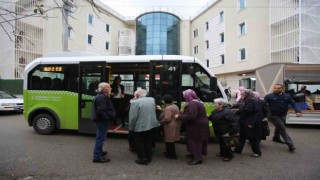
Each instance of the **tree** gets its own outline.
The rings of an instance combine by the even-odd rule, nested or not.
[[[15,21],[20,20],[27,18],[33,17],[47,19],[56,17],[49,17],[47,12],[59,9],[62,14],[66,24],[64,28],[69,29],[73,29],[68,22],[69,17],[73,18],[71,8],[77,8],[77,5],[70,2],[77,2],[70,0],[54,0],[56,7],[46,7],[42,4],[36,4],[31,7],[30,6],[28,11],[20,11],[20,9],[14,6],[23,1],[25,2],[25,0],[20,0],[16,2],[12,2],[15,0],[11,0],[10,2],[2,2],[3,6],[0,6],[0,28],[5,32],[9,39],[13,42],[16,40],[12,38],[12,34],[17,36],[16,43],[22,38],[28,40],[25,35],[19,28],[15,26]],[[97,4],[95,0],[86,0],[90,3],[93,10],[98,17],[100,12],[101,13],[107,14],[105,10],[101,6]],[[12,27],[9,29],[13,29],[12,33],[5,27]],[[62,1],[63,3],[58,4],[58,1]],[[31,44],[33,43],[29,41]]]

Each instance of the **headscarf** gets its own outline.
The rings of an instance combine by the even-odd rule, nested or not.
[[[200,101],[196,93],[191,89],[186,89],[188,90],[183,91],[183,97],[185,98],[187,105],[190,101],[194,100],[196,100]]]
[[[253,92],[254,94],[254,96],[256,99],[260,99],[260,95],[259,92],[255,91]]]
[[[242,92],[245,93],[245,99],[242,99],[245,101],[249,99],[256,99],[253,91],[249,89],[247,89]]]
[[[241,92],[247,89],[243,86],[240,86],[238,90],[236,90],[237,97],[236,101],[239,102],[241,99]]]

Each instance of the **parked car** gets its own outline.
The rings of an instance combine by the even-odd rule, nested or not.
[[[4,91],[0,91],[0,111],[13,111],[22,112],[24,108],[23,107],[23,99],[21,98],[19,98],[11,94]]]

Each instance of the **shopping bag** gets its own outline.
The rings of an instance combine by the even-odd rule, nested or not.
[[[239,136],[240,135],[236,135],[234,136],[223,136],[223,138],[227,147],[236,147],[238,146],[240,141]]]

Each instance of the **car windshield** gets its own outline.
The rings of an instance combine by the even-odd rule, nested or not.
[[[10,94],[3,91],[0,91],[0,99],[11,99],[16,98],[16,97]]]

